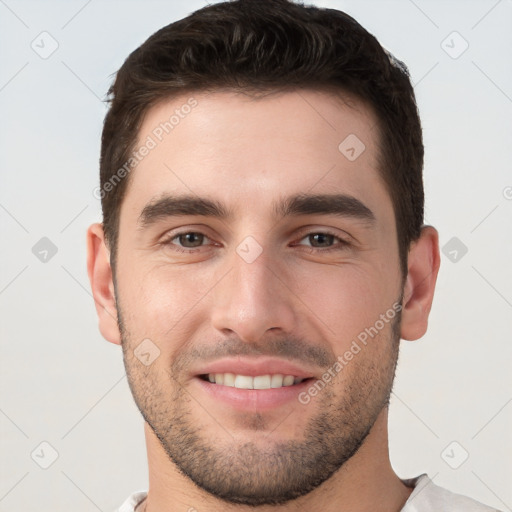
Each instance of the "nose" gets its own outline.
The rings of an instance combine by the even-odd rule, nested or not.
[[[293,293],[293,283],[289,282],[292,277],[282,265],[272,259],[264,252],[252,262],[246,261],[236,253],[230,258],[231,269],[214,289],[212,319],[213,327],[226,335],[236,334],[239,339],[248,343],[255,343],[270,330],[288,333],[297,328],[297,319],[293,304],[298,301]]]

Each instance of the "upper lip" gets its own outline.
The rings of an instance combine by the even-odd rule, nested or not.
[[[194,376],[219,373],[232,373],[237,375],[254,376],[273,374],[291,375],[305,379],[313,376],[312,372],[300,367],[289,361],[276,358],[259,358],[255,359],[239,357],[237,358],[226,358],[217,360],[202,367],[195,374]]]

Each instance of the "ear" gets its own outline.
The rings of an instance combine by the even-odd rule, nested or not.
[[[402,313],[401,338],[412,341],[421,338],[427,330],[428,318],[432,304],[437,276],[440,264],[439,239],[437,230],[431,226],[422,226],[420,238],[411,244],[408,256],[408,273],[404,289],[404,297]]]
[[[104,338],[114,344],[121,344],[121,336],[119,331],[112,273],[110,262],[110,253],[106,245],[103,227],[101,224],[97,223],[90,226],[87,232],[87,269],[99,321],[99,329]]]

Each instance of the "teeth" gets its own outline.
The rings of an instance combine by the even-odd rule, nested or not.
[[[290,386],[294,384],[294,378],[292,375],[288,375],[283,378],[283,386]]]
[[[272,375],[271,382],[271,388],[278,388],[283,386],[283,375],[278,374],[276,375]]]
[[[215,377],[215,383],[221,384],[222,382],[225,386],[234,387],[235,385],[235,375],[231,373],[226,373],[224,374],[216,374]]]
[[[269,389],[271,386],[271,379],[270,375],[264,375],[262,376],[257,376],[253,378],[253,385],[254,389]]]
[[[241,389],[254,389],[253,382],[253,378],[249,376],[237,375],[235,379],[234,386],[235,387]]]
[[[220,373],[212,374],[212,373],[207,376],[209,382],[230,387],[235,387],[241,389],[267,389],[284,387],[293,385],[301,382],[305,379],[298,377],[291,375],[276,374],[272,375],[268,374],[252,377],[253,376],[238,375],[231,373]]]

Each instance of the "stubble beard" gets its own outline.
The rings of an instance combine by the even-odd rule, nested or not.
[[[362,350],[371,350],[371,343],[386,343],[386,361],[375,357],[374,361],[356,355],[350,363],[353,368],[344,388],[342,396],[337,396],[333,386],[327,386],[320,392],[314,401],[319,412],[308,421],[302,440],[272,441],[272,433],[268,437],[268,446],[263,448],[253,441],[238,441],[222,432],[223,443],[209,442],[198,424],[197,416],[204,412],[198,403],[178,381],[171,371],[165,371],[165,378],[143,365],[132,355],[136,344],[123,324],[120,308],[118,307],[119,320],[126,373],[135,402],[143,417],[159,440],[166,454],[179,471],[206,492],[227,503],[254,506],[283,504],[312,492],[342,467],[360,448],[384,408],[388,406],[396,369],[400,336],[401,311],[393,318],[385,338],[382,332]],[[251,424],[255,432],[266,428],[265,416],[257,413],[249,413],[244,428]]]

